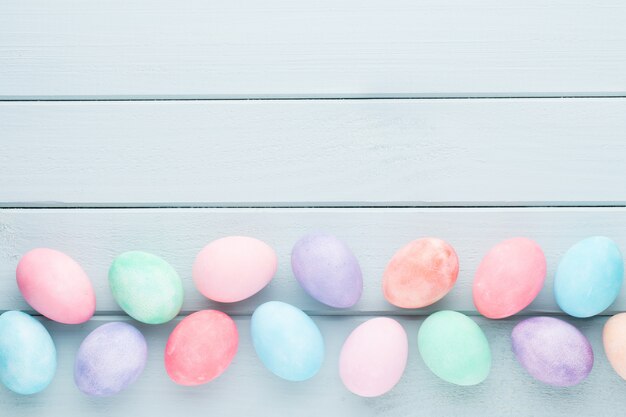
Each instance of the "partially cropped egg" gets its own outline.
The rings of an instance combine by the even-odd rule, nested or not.
[[[25,313],[17,311],[8,311],[0,315],[0,381],[9,389],[19,394],[33,394],[41,391],[49,385],[55,374],[57,365],[56,354],[56,348],[50,335],[44,326],[37,320]]]

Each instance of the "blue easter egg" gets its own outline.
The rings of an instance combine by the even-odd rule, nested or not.
[[[310,378],[318,372],[324,359],[324,341],[319,329],[312,319],[301,310],[289,304],[276,301],[272,301],[260,305],[254,312],[251,319],[251,329],[252,341],[257,354],[262,362],[271,372],[284,379],[291,381],[302,381]]]
[[[563,311],[572,316],[582,318],[590,317],[599,314],[611,305],[619,294],[623,280],[624,268],[622,256],[616,244],[609,237],[595,236],[583,240],[575,244],[565,253],[558,266],[554,283],[554,291],[557,304]]]
[[[37,393],[46,388],[52,380],[56,371],[56,350],[52,338],[46,329],[41,323],[25,313],[17,311],[8,311],[0,315],[0,381],[8,388],[16,393],[25,395]]]

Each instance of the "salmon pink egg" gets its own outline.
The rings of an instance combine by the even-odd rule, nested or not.
[[[411,242],[396,252],[388,264],[383,277],[383,292],[385,297],[391,304],[403,308],[420,308],[428,306],[443,298],[453,287],[457,279],[459,268],[458,258],[452,246],[440,239],[434,238],[422,238]]]
[[[238,332],[234,322],[227,314],[214,310],[201,310],[186,317],[175,327],[168,340],[165,351],[165,365],[167,373],[173,381],[179,384],[189,386],[204,384],[216,378],[224,372],[235,356],[238,346]]]

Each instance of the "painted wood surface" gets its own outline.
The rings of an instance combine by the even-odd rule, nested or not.
[[[1,149],[0,206],[85,206],[278,205],[294,206],[343,205],[418,206],[441,205],[571,205],[626,204],[626,98],[600,99],[446,100],[309,100],[287,101],[188,101],[142,102],[0,103]]]
[[[350,0],[346,1],[322,0],[295,2],[287,0],[219,0],[215,1],[133,0],[82,1],[78,0],[5,0],[0,3],[0,98],[125,98],[184,97],[204,98],[243,97],[501,96],[623,95],[626,91],[626,25],[626,4],[621,0],[581,1],[511,0]]]
[[[232,364],[222,376],[207,385],[196,387],[181,387],[170,381],[165,371],[162,358],[167,338],[175,322],[160,326],[138,326],[147,338],[149,354],[147,367],[137,382],[128,390],[115,397],[95,399],[82,394],[73,384],[73,361],[80,342],[91,330],[108,321],[130,320],[126,317],[98,317],[83,325],[72,327],[44,321],[58,348],[58,372],[50,387],[42,393],[28,397],[18,396],[0,388],[0,406],[7,416],[32,417],[69,415],[84,416],[164,416],[177,415],[260,416],[292,415],[305,416],[444,416],[587,416],[622,416],[626,401],[623,382],[611,368],[603,352],[600,333],[606,317],[572,321],[591,341],[595,356],[594,367],[589,377],[580,385],[569,388],[552,388],[535,381],[516,362],[510,346],[510,331],[521,318],[493,321],[482,318],[474,318],[485,331],[492,351],[493,364],[490,376],[480,385],[469,387],[454,386],[439,379],[426,368],[417,351],[417,331],[424,318],[408,317],[397,318],[407,331],[409,342],[409,360],[405,374],[393,391],[383,397],[366,399],[355,396],[345,389],[338,376],[338,359],[341,346],[351,330],[370,317],[313,317],[325,337],[326,357],[321,371],[310,380],[298,383],[287,382],[276,377],[263,367],[251,345],[248,316],[236,318],[240,339],[239,350]]]
[[[626,208],[492,208],[402,209],[398,208],[348,209],[329,208],[305,209],[223,209],[0,209],[0,310],[28,308],[18,291],[15,281],[15,268],[22,254],[35,247],[51,247],[64,251],[81,263],[94,283],[97,297],[97,309],[101,315],[120,311],[110,293],[107,278],[108,267],[117,255],[128,250],[143,250],[157,254],[171,263],[183,278],[186,293],[183,310],[190,311],[212,307],[237,315],[249,315],[260,303],[271,300],[282,300],[296,305],[310,313],[347,315],[388,314],[424,315],[442,309],[453,309],[477,315],[472,299],[472,285],[475,271],[482,257],[494,245],[504,239],[517,236],[526,236],[536,240],[544,249],[548,263],[548,277],[541,293],[524,314],[559,313],[553,294],[553,276],[560,258],[569,247],[581,239],[593,235],[610,235],[626,253]],[[191,268],[196,255],[210,240],[229,235],[249,235],[262,239],[275,248],[279,261],[278,273],[268,287],[250,299],[234,304],[211,303],[196,290],[191,277]],[[448,241],[457,251],[460,261],[460,274],[455,287],[445,298],[430,308],[402,310],[387,303],[382,294],[381,285],[384,268],[395,251],[414,238],[436,236]],[[292,274],[290,260],[292,246],[302,235],[317,231],[327,231],[343,239],[353,250],[360,262],[364,276],[364,293],[359,303],[349,310],[338,310],[327,307],[313,300],[300,288]],[[618,299],[604,314],[626,310],[626,287]]]
[[[626,252],[626,4],[621,0],[586,2],[531,0],[317,0],[296,3],[285,0],[188,1],[158,0],[5,0],[0,2],[0,101],[0,144],[0,310],[28,309],[15,285],[15,266],[24,252],[38,246],[55,247],[78,259],[93,280],[98,298],[96,317],[82,326],[66,326],[43,319],[59,351],[59,370],[51,387],[36,396],[21,397],[0,386],[0,416],[131,416],[144,417],[211,414],[218,416],[403,416],[411,415],[474,416],[621,416],[626,405],[625,384],[610,368],[601,345],[601,332],[608,315],[626,309],[626,288],[603,316],[582,320],[567,319],[591,339],[596,359],[591,376],[578,387],[555,389],[532,380],[512,357],[509,335],[514,325],[528,315],[548,314],[563,317],[553,299],[552,282],[559,258],[574,242],[591,235],[608,235]],[[75,352],[87,333],[103,323],[121,320],[138,324],[120,312],[108,289],[107,270],[115,255],[130,249],[148,250],[168,260],[182,276],[186,292],[183,315],[163,326],[138,325],[149,342],[149,364],[132,389],[108,400],[88,398],[76,389],[71,378]],[[481,257],[499,240],[518,235],[532,237],[545,249],[549,278],[538,298],[519,316],[495,322],[477,315],[470,296],[473,276]],[[250,345],[249,314],[262,302],[275,299],[292,303],[312,314],[326,340],[327,355],[322,371],[310,381],[292,384],[275,377],[261,365]],[[254,298],[234,305],[211,303],[194,290],[190,269],[196,253],[212,239],[233,234],[255,235],[276,247],[279,270],[271,284]],[[168,334],[185,313],[214,307],[235,315],[242,342],[232,367],[214,383],[195,388],[178,387],[166,377],[162,357]],[[408,332],[410,345],[409,367],[395,390],[378,399],[363,399],[350,394],[339,381],[337,366],[340,347],[351,330],[371,316],[396,316]],[[494,360],[490,378],[476,387],[459,387],[442,382],[426,369],[417,351],[416,334],[426,315],[441,308],[464,311],[480,324],[489,339]],[[394,252],[411,239],[433,235],[448,240],[459,253],[461,268],[458,283],[445,299],[428,309],[400,310],[385,302],[380,288],[383,269]],[[297,285],[290,268],[290,251],[297,238],[311,231],[330,231],[347,242],[360,260],[365,280],[363,299],[351,310],[333,310],[314,301]]]

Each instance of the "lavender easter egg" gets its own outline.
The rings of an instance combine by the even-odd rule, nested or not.
[[[333,235],[315,234],[303,237],[293,247],[291,259],[292,270],[298,282],[308,294],[322,303],[335,308],[345,308],[353,306],[361,296],[363,285],[362,274],[358,261],[347,245]]]
[[[286,303],[277,301],[271,301],[260,305],[253,313],[250,324],[253,346],[261,362],[274,374],[289,381],[303,381],[312,377],[319,371],[323,362],[325,349],[322,334],[313,320],[305,313],[296,307]]]
[[[74,377],[75,383],[79,390],[88,395],[102,397],[116,394],[128,387],[139,377],[145,367],[147,356],[147,345],[144,337],[139,330],[127,323],[121,322],[112,322],[102,325],[94,330],[84,339],[79,348],[76,356],[74,368]]]
[[[193,266],[193,280],[198,290],[206,297],[215,301],[228,303],[240,301],[250,297],[260,291],[270,282],[277,270],[277,256],[273,249],[265,243],[257,239],[243,236],[230,236],[213,241],[203,248],[197,256]]]
[[[383,277],[383,295],[391,304],[403,308],[421,308],[432,304],[444,297],[453,287],[457,279],[459,268],[458,257],[452,246],[440,239],[434,238],[422,238],[410,242],[395,253],[386,267]]]
[[[233,320],[226,314],[216,310],[202,310],[185,317],[175,328],[168,339],[165,351],[165,368],[170,378],[178,384],[188,386],[198,385],[207,383],[221,375],[231,363],[237,351],[239,338],[237,329]]]
[[[571,247],[560,260],[554,279],[554,293],[557,304],[566,313],[572,316],[582,318],[590,317],[601,313],[613,303],[619,294],[622,285],[624,272],[624,264],[621,252],[615,242],[607,237],[595,236],[580,241]]]
[[[536,379],[544,383],[555,386],[564,387],[576,385],[583,381],[591,371],[594,363],[594,356],[592,348],[588,340],[580,331],[570,324],[562,320],[551,317],[532,317],[522,321],[515,326],[511,335],[512,349],[519,363]]]
[[[41,314],[54,321],[66,324],[76,324],[85,322],[93,316],[95,309],[95,294],[90,280],[80,265],[74,260],[62,252],[46,248],[38,248],[30,251],[23,256],[18,264],[16,272],[17,283],[20,291],[25,299],[31,307]]]
[[[57,363],[55,346],[49,333],[41,323],[25,313],[17,311],[8,311],[0,315],[0,380],[7,388],[16,393],[25,395],[34,394],[43,390],[49,385],[55,375]],[[4,407],[8,413],[8,415],[12,414]]]
[[[406,333],[401,324],[390,318],[380,317],[366,321],[353,330],[346,340],[342,348],[339,361],[339,371],[341,379],[348,390],[360,396],[367,397],[374,397],[382,395],[391,390],[399,381],[403,374],[406,367],[408,355],[408,342]]]
[[[546,273],[546,260],[543,252],[539,245],[530,239],[519,237],[502,241],[492,248],[485,256],[477,269],[473,285],[473,301],[478,311],[486,317],[494,319],[506,318],[515,314],[528,306],[539,293],[544,284]]]

